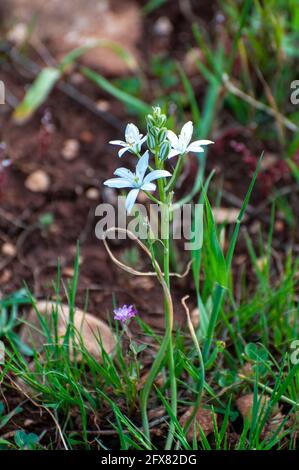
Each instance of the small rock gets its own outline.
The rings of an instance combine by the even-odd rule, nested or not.
[[[89,167],[85,169],[85,175],[89,178],[93,178],[95,175],[95,170],[93,168]]]
[[[12,244],[7,242],[2,245],[2,252],[5,256],[14,257],[16,254],[16,247]]]
[[[10,270],[6,269],[2,272],[2,273],[0,277],[0,284],[4,285],[10,281],[12,277],[12,272]]]
[[[283,232],[285,228],[285,225],[283,220],[277,220],[275,223],[275,230],[278,232]]]
[[[79,196],[81,196],[82,195],[84,191],[82,186],[81,185],[77,185],[74,187],[75,193]]]
[[[100,193],[98,189],[96,188],[89,188],[85,193],[87,198],[91,200],[98,200],[100,195]]]
[[[110,108],[110,103],[108,101],[104,100],[98,100],[96,103],[96,105],[97,109],[103,112],[107,112]]]
[[[20,45],[25,42],[26,39],[28,35],[28,27],[29,26],[24,23],[17,23],[7,34],[7,39],[12,42],[16,45]]]
[[[94,135],[91,131],[87,130],[85,130],[81,132],[79,137],[82,142],[87,143],[91,143],[95,140],[95,136]]]
[[[197,48],[193,48],[189,50],[188,51],[183,60],[183,64],[185,72],[186,70],[187,75],[193,75],[198,73],[198,70],[197,61],[201,62],[205,61],[203,55],[199,49]]]
[[[173,26],[168,17],[164,16],[159,18],[158,19],[154,25],[154,32],[158,35],[162,36],[166,36],[170,34],[173,30]]]
[[[75,86],[79,86],[83,84],[81,83],[84,83],[84,76],[80,73],[74,72],[73,74],[72,72],[70,79],[71,83],[75,85]]]
[[[25,181],[25,187],[31,191],[34,192],[47,192],[50,186],[50,178],[46,172],[42,170],[37,170],[35,171],[29,175]]]
[[[70,161],[76,158],[77,157],[79,152],[80,146],[78,141],[74,139],[69,139],[65,141],[64,144],[62,151],[62,155],[65,160]]]

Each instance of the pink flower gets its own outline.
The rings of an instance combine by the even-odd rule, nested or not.
[[[123,305],[123,306],[114,310],[114,319],[117,320],[121,321],[123,323],[136,316],[138,312],[137,311],[134,306],[130,305],[129,306],[125,305]]]

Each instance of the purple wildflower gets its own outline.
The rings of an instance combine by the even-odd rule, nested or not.
[[[114,319],[117,320],[121,321],[123,323],[135,316],[137,315],[137,311],[133,305],[128,305],[130,306],[124,305],[123,306],[114,310]]]

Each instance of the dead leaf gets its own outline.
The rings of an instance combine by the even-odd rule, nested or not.
[[[98,342],[101,340],[103,348],[109,355],[115,347],[116,342],[115,337],[106,323],[92,315],[76,308],[74,318],[74,325],[76,330],[80,335],[88,352],[98,360],[101,360],[101,348]],[[42,349],[47,342],[47,338],[42,334],[39,320],[35,310],[32,309],[27,320],[27,323],[22,326],[20,337],[21,341],[38,350]],[[70,310],[68,305],[62,305],[58,307],[58,336],[61,341],[65,335],[67,326],[69,319]],[[51,318],[53,320],[52,309],[57,307],[55,302],[40,301],[36,304],[36,308],[41,315],[46,318],[49,326],[51,329]],[[80,341],[77,337],[76,341],[80,349]]]
[[[196,435],[197,439],[200,439],[200,428],[206,437],[214,431],[213,418],[211,411],[209,409],[199,408],[196,414],[195,421],[196,419]],[[192,406],[182,415],[179,422],[182,427],[184,427],[194,410]],[[194,419],[190,426],[189,430],[187,434],[187,438],[189,442],[192,441],[194,432]]]
[[[284,432],[284,426],[281,426],[285,418],[285,414],[284,416],[279,410],[279,412],[270,418],[268,422],[265,426],[261,434],[262,439],[263,438],[271,438],[279,429],[279,434]]]
[[[251,393],[238,398],[236,402],[238,410],[239,410],[244,420],[247,419],[251,422],[252,416],[252,411],[254,400],[254,395],[255,394]],[[258,399],[259,409],[259,414],[262,414],[266,408],[270,400],[270,397],[263,395],[265,396],[259,396],[258,394],[257,401]],[[271,416],[272,416],[279,412],[279,410],[278,406],[275,406],[272,411]]]
[[[251,377],[255,375],[255,373],[251,363],[250,362],[246,362],[243,366],[239,371],[240,375],[242,375],[246,377]]]

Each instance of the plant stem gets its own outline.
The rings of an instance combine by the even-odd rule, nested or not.
[[[172,338],[173,324],[173,320],[166,297],[164,301],[165,309],[165,320],[166,334],[169,339],[167,352],[169,369],[171,397],[171,409],[175,417],[177,414],[177,389],[175,373],[175,368],[173,352],[173,342]],[[166,197],[164,208],[164,213],[162,213],[162,237],[164,237],[164,279],[167,286],[170,290],[170,278],[169,273],[170,255],[169,251],[170,225],[170,197]],[[171,419],[165,449],[167,450],[171,450],[174,437],[175,426],[173,421]]]
[[[166,355],[168,362],[170,383],[171,399],[171,409],[175,416],[177,415],[177,388],[176,383],[172,336],[173,326],[173,309],[170,291],[170,254],[169,250],[170,228],[171,195],[166,195],[164,189],[164,185],[161,183],[159,189],[161,202],[163,203],[162,207],[161,228],[164,250],[164,263],[163,267],[164,275],[160,276],[158,271],[157,273],[163,288],[164,294],[165,318],[165,335],[161,344],[160,349],[154,361],[143,389],[141,395],[141,412],[144,434],[150,443],[150,436],[147,412],[147,405],[150,392],[154,381],[162,366],[164,360]],[[166,450],[171,450],[174,437],[175,425],[172,419],[171,421],[165,447]],[[153,264],[157,272],[155,258],[153,253],[152,258]],[[161,273],[160,268],[157,269]]]
[[[185,154],[181,154],[179,158],[177,163],[173,174],[169,182],[166,186],[165,188],[165,192],[168,193],[172,191],[176,184],[177,180],[179,177],[183,167],[185,159]]]

